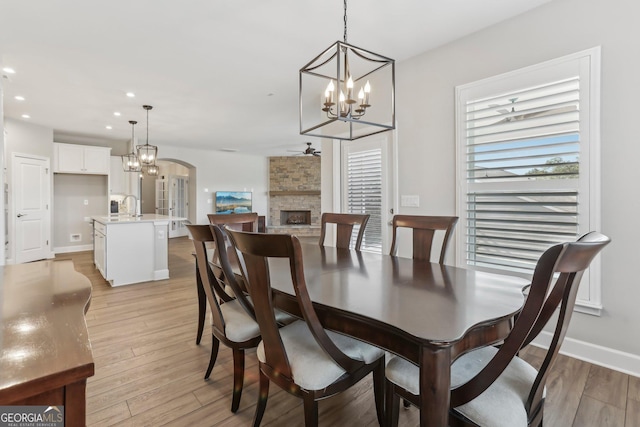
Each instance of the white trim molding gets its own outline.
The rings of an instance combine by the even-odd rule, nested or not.
[[[53,253],[55,254],[70,253],[76,252],[91,251],[93,250],[93,246],[94,245],[91,244],[87,245],[78,245],[74,246],[58,247],[53,248]],[[54,256],[49,257],[53,259]]]
[[[640,377],[640,356],[575,339],[566,337],[563,342],[559,353],[587,362],[634,376]],[[552,338],[552,333],[543,330],[531,344],[543,348],[548,348]]]

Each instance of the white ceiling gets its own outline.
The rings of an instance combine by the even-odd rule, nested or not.
[[[14,68],[16,73],[3,80],[5,116],[53,128],[56,140],[98,141],[103,140],[128,141],[132,135],[128,120],[138,120],[136,137],[144,139],[146,122],[143,104],[155,106],[149,115],[149,143],[212,149],[229,149],[268,155],[285,155],[289,149],[304,149],[307,139],[298,134],[298,69],[334,42],[343,38],[343,2],[339,0],[128,0],[93,1],[81,0],[0,0],[0,51],[2,66]],[[394,59],[398,62],[539,6],[550,0],[351,0],[348,4],[348,42]],[[124,96],[129,90],[137,95],[132,99]],[[14,100],[15,95],[25,96],[25,101]],[[119,118],[112,115],[116,111],[123,113]],[[31,119],[20,118],[25,112]]]

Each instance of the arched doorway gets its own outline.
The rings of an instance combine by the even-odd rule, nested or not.
[[[142,213],[168,215],[188,218],[190,222],[195,222],[196,208],[195,186],[196,169],[193,165],[176,159],[158,159],[157,164],[160,172],[157,177],[144,176],[141,185],[141,205]],[[169,227],[169,238],[187,235],[187,229],[181,221],[172,221]]]

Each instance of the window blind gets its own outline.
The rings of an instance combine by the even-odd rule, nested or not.
[[[369,214],[370,216],[364,235],[361,249],[380,253],[382,249],[382,226],[381,222],[382,214],[382,149],[373,149],[364,151],[350,152],[347,157],[347,213]],[[358,231],[354,226],[352,242],[354,242]]]
[[[580,80],[578,76],[494,96],[467,101],[465,118],[466,140],[466,259],[469,264],[531,273],[540,255],[551,245],[576,238],[578,232],[580,132]]]

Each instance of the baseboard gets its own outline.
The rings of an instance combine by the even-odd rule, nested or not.
[[[54,253],[57,254],[65,253],[78,252],[88,251],[93,250],[93,246],[94,245],[91,244],[87,245],[79,245],[75,246],[59,247],[53,248]]]
[[[162,270],[155,270],[153,273],[153,279],[154,281],[168,279],[169,277],[169,271],[168,269],[164,269]]]
[[[590,343],[570,338],[565,338],[561,347],[560,353],[571,357],[637,377],[640,377],[640,356],[616,350]],[[544,330],[531,344],[544,348],[548,348],[552,338],[552,334]]]

